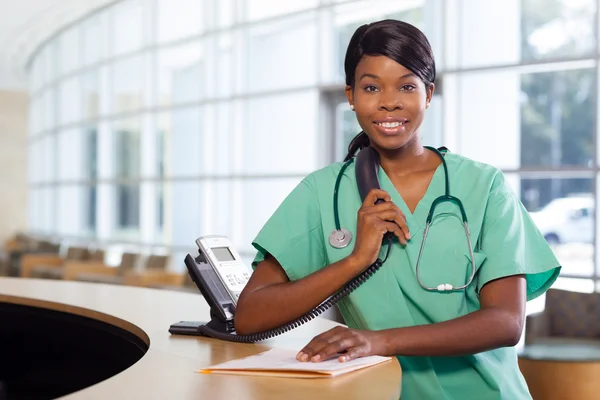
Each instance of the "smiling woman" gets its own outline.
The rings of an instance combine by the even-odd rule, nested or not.
[[[234,323],[238,334],[254,333],[282,325],[314,308],[376,262],[383,250],[385,265],[338,304],[347,327],[337,327],[314,338],[297,354],[300,361],[320,362],[337,356],[341,362],[368,355],[397,355],[403,369],[402,394],[407,398],[463,399],[466,392],[474,393],[473,398],[506,399],[531,399],[517,364],[515,346],[521,337],[526,301],[540,296],[555,281],[561,266],[499,169],[444,150],[440,151],[421,144],[420,129],[434,93],[436,73],[434,58],[427,38],[416,27],[398,20],[385,20],[360,26],[350,40],[345,60],[346,84],[345,93],[362,131],[350,143],[345,162],[335,163],[308,175],[286,198],[252,242],[258,252],[253,265],[255,270],[239,299]],[[364,173],[358,163],[351,161],[362,149],[376,152],[380,163],[375,165],[381,188],[372,188],[364,198],[357,191],[357,176]],[[355,240],[343,247],[329,245],[328,236],[339,218]],[[338,217],[333,212],[334,187],[338,185]],[[382,247],[382,240],[390,231],[398,240]],[[449,199],[451,194],[462,201],[439,202],[438,198]]]

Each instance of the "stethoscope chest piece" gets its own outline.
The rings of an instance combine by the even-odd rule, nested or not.
[[[352,235],[350,231],[346,228],[342,228],[338,230],[336,229],[332,231],[329,237],[329,241],[331,245],[335,248],[340,249],[346,247],[350,243],[352,239]]]

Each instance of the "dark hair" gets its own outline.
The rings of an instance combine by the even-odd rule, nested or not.
[[[344,66],[346,78],[346,84],[354,89],[356,67],[364,55],[385,56],[394,60],[408,69],[423,81],[427,88],[435,81],[436,73],[434,56],[429,42],[424,34],[417,28],[412,25],[402,21],[388,19],[360,26],[353,35],[348,46],[345,58]],[[369,145],[369,138],[362,130],[351,142],[348,148],[348,153],[344,161],[351,159],[357,151]]]

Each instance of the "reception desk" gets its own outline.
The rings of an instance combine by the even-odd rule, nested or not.
[[[9,400],[13,398],[120,399],[278,399],[399,399],[401,389],[401,369],[396,359],[386,363],[333,379],[305,379],[197,374],[197,370],[211,365],[261,352],[273,347],[292,348],[298,350],[314,336],[337,325],[334,321],[318,318],[281,336],[254,344],[241,344],[200,337],[172,335],[167,331],[171,323],[182,321],[206,321],[209,315],[209,308],[200,294],[92,283],[11,278],[0,278],[0,377]]]

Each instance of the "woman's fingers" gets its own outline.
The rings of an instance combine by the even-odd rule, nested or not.
[[[407,241],[405,233],[396,223],[387,221],[383,221],[382,224],[386,232],[393,232],[394,234],[398,239],[401,244],[406,245],[407,245]]]
[[[379,189],[371,189],[365,198],[363,202],[363,207],[367,207],[375,205],[376,201],[380,199],[386,202],[390,202],[391,200],[389,193],[383,190]]]
[[[411,237],[405,215],[401,211],[395,204],[391,203],[387,203],[383,204],[377,205],[369,209],[365,210],[365,216],[376,217],[383,221],[394,222],[401,230],[404,241],[408,241]],[[397,230],[393,230],[394,232]]]
[[[313,338],[298,354],[296,358],[300,361],[304,361],[321,362],[336,357],[341,362],[349,361],[359,357],[370,355],[373,351],[374,333],[367,331],[362,331],[341,327],[337,327]]]
[[[310,360],[317,354],[332,343],[337,341],[344,331],[348,329],[340,326],[338,326],[323,333],[319,335],[314,337],[308,344],[301,349],[296,358],[301,361],[306,361]]]

